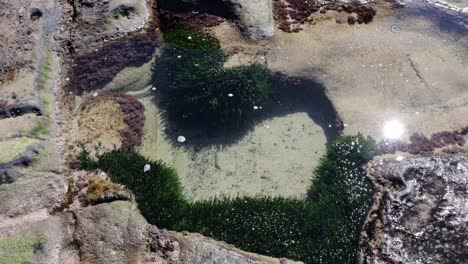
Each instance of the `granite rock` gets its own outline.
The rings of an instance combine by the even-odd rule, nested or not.
[[[468,258],[468,161],[465,157],[449,155],[450,156],[412,158],[397,162],[371,163],[368,167],[368,171],[376,187],[376,193],[373,206],[361,235],[360,248],[360,263],[464,263]]]

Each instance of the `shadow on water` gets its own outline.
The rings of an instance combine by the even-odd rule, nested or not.
[[[224,1],[202,0],[192,1],[170,0],[158,0],[158,6],[164,9],[173,11],[178,12],[192,12],[194,11],[199,12],[206,13],[229,19],[235,18],[234,13],[231,6]]]
[[[167,103],[169,99],[165,92],[161,82],[164,78],[158,77],[159,83],[156,84],[159,88],[155,97],[155,102],[162,110],[162,123],[165,128],[164,132],[173,145],[182,145],[177,141],[177,137],[181,135],[188,139],[182,146],[192,149],[198,149],[215,146],[224,147],[237,143],[260,124],[273,118],[282,117],[295,113],[307,113],[311,120],[322,128],[327,140],[327,144],[331,144],[334,139],[340,132],[340,127],[341,122],[333,105],[327,96],[325,88],[322,84],[309,79],[293,78],[279,74],[275,74],[271,76],[272,93],[268,100],[258,110],[254,111],[245,124],[239,127],[231,127],[213,128],[194,126],[188,126],[183,119],[175,120],[170,118],[167,112]],[[310,136],[305,131],[303,136]]]

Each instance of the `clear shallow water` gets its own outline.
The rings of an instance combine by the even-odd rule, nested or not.
[[[276,37],[266,42],[270,50],[264,51],[261,46],[254,43],[239,43],[221,38],[221,45],[228,50],[239,49],[239,55],[247,60],[254,58],[249,52],[243,53],[246,46],[258,53],[266,52],[265,59],[269,67],[292,76],[301,76],[301,85],[294,85],[293,80],[280,91],[273,92],[272,97],[249,117],[245,125],[235,129],[223,127],[217,129],[185,127],[184,122],[178,123],[162,115],[164,126],[163,136],[173,148],[166,159],[176,164],[188,189],[199,197],[217,195],[222,196],[243,193],[243,189],[257,189],[259,194],[266,188],[279,195],[289,195],[302,187],[304,192],[320,156],[324,154],[325,145],[333,141],[338,133],[336,124],[339,119],[345,134],[363,133],[372,136],[379,141],[385,138],[384,126],[387,121],[399,120],[404,128],[399,138],[406,141],[412,133],[421,132],[429,135],[437,131],[455,129],[463,125],[464,104],[466,95],[463,91],[467,81],[463,76],[463,69],[466,65],[466,15],[460,12],[451,12],[422,1],[408,1],[404,7],[369,24],[348,29],[327,24],[314,25],[297,34],[286,35],[278,30]],[[270,177],[268,167],[273,167],[275,156],[289,156],[301,155],[300,163],[291,163],[287,173],[274,177],[272,182],[260,180]],[[311,138],[310,152],[295,152],[293,148],[278,147],[277,141],[285,141],[290,135],[293,142],[300,142],[301,138]],[[301,174],[304,180],[288,182],[288,178],[298,174],[296,168],[308,160],[314,165],[305,167]],[[163,93],[158,92],[156,104],[164,111],[164,83],[157,83]],[[298,120],[294,113],[306,113],[310,120],[319,130],[308,127],[304,119]],[[266,152],[258,150],[258,144],[264,144],[272,144]],[[226,173],[218,168],[220,160],[230,168]],[[176,140],[181,135],[187,140],[181,144]],[[237,170],[242,172],[238,179],[232,172]],[[257,164],[263,164],[260,168],[261,173],[255,172]],[[204,175],[204,181],[191,175]],[[271,125],[279,116],[283,120]],[[308,128],[301,132],[300,125]],[[306,42],[304,38],[312,38],[311,42]],[[308,64],[303,63],[304,58],[308,58]],[[289,131],[299,131],[291,136]],[[264,162],[270,158],[272,163]],[[313,129],[313,135],[307,129]]]

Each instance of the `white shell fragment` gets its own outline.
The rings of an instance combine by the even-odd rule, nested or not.
[[[146,172],[150,171],[151,167],[150,164],[146,164],[144,167],[143,171]]]
[[[187,139],[183,136],[178,136],[177,141],[181,143],[184,143],[186,140]]]
[[[253,106],[254,111],[255,110],[259,109],[259,107],[257,106]]]
[[[94,92],[92,96],[94,97],[97,97],[98,95],[98,93],[96,92],[95,93]]]
[[[188,36],[187,39],[190,40],[193,38],[190,36]]]
[[[233,97],[234,96],[231,92],[230,94],[229,92],[228,97]]]

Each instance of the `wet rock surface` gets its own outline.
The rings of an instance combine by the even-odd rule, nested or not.
[[[193,263],[200,264],[226,264],[230,263],[245,264],[258,264],[262,263],[275,264],[303,264],[303,262],[297,261],[292,261],[284,258],[280,259],[268,257],[252,253],[248,253],[237,249],[231,245],[205,237],[199,234],[187,233],[171,233],[172,239],[176,239],[181,248],[181,252],[179,260],[179,263],[189,264]]]
[[[238,20],[240,29],[248,36],[253,39],[265,38],[273,36],[274,30],[273,5],[272,0],[258,0],[254,1],[248,0],[216,0],[218,1],[204,0],[197,1],[191,0],[161,0],[159,5],[163,8],[176,11],[185,11],[194,10],[213,14],[224,18],[228,18]]]
[[[449,155],[440,157],[411,158],[400,162],[378,163],[370,164],[368,170],[377,189],[375,200],[367,222],[364,227],[361,238],[360,263],[462,263],[468,259],[468,202],[468,161],[465,157]]]

